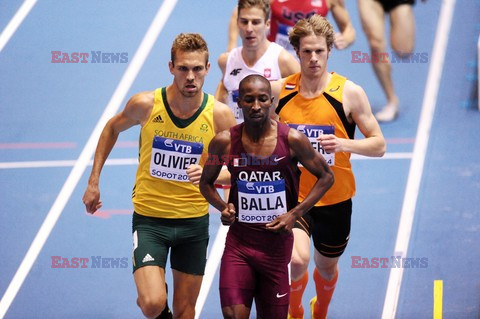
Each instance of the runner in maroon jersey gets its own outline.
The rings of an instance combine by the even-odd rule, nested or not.
[[[200,190],[207,200],[222,213],[221,220],[224,225],[231,225],[228,233],[220,271],[220,291],[222,310],[225,318],[249,318],[252,302],[255,297],[258,318],[287,318],[290,287],[289,286],[288,265],[290,260],[293,243],[292,229],[294,222],[313,206],[333,184],[332,172],[320,153],[315,151],[306,136],[284,124],[271,120],[269,116],[272,99],[271,89],[269,81],[260,75],[249,75],[240,82],[238,104],[244,115],[244,122],[227,131],[220,132],[211,142],[209,148],[209,158],[204,168],[200,184]],[[304,201],[298,205],[299,171],[297,167],[298,161],[318,179],[316,183]],[[231,190],[228,204],[221,199],[214,186],[215,181],[224,162],[231,174]]]

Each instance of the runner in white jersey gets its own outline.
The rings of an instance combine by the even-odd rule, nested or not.
[[[218,60],[219,67],[221,68],[223,75],[216,92],[215,96],[218,100],[227,104],[231,107],[238,124],[243,122],[243,116],[237,105],[238,89],[239,82],[248,75],[253,74],[259,74],[271,81],[280,79],[300,71],[300,67],[296,58],[279,45],[271,42],[267,38],[267,32],[270,26],[270,2],[266,0],[238,0],[238,16],[237,23],[242,42],[242,46],[234,49],[221,55]]]
[[[267,50],[253,66],[248,66],[243,59],[242,54],[243,47],[234,48],[230,53],[229,52],[223,79],[223,84],[228,93],[227,101],[238,123],[243,122],[243,115],[237,104],[239,83],[245,76],[252,74],[258,74],[263,76],[270,81],[281,79],[282,77],[281,71],[278,62],[279,56],[283,49],[281,46],[275,43],[270,43]]]

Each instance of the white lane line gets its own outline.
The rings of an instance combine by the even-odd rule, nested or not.
[[[387,153],[383,155],[385,156],[379,157],[371,157],[354,154],[351,155],[351,160],[381,160],[402,159],[411,159],[412,157],[412,153],[410,152],[398,152],[396,153]]]
[[[149,54],[164,25],[168,19],[178,0],[165,0],[162,4],[128,67],[85,146],[70,173],[68,177],[33,241],[17,271],[14,276],[0,302],[0,319],[4,317],[34,263],[73,192],[83,174],[91,159],[101,132],[107,121],[116,113]]]
[[[207,297],[215,276],[222,257],[225,244],[226,237],[229,227],[222,225],[220,225],[213,245],[210,251],[210,254],[208,258],[202,283],[199,295],[196,303],[195,312],[195,319],[199,318]]]
[[[0,169],[8,169],[31,168],[50,168],[67,167],[71,167],[76,164],[76,160],[55,160],[51,161],[36,161],[14,162],[0,162]],[[138,165],[138,158],[125,158],[123,159],[108,159],[105,163],[106,166],[117,165]],[[89,166],[93,165],[93,160],[90,160],[88,164]]]
[[[0,143],[0,150],[12,150],[25,149],[29,150],[34,149],[73,149],[77,147],[77,144],[72,142],[24,142],[22,143]]]
[[[0,35],[0,53],[18,28],[25,18],[29,13],[35,4],[36,4],[37,0],[26,0],[19,9],[7,25]]]
[[[51,161],[31,161],[9,162],[0,162],[0,169],[9,169],[32,168],[44,168],[67,167],[75,166],[76,160],[53,160]],[[356,155],[352,155],[351,160],[382,160],[405,159],[412,159],[412,153],[389,153],[380,158],[376,158]],[[120,158],[118,159],[107,159],[105,166],[114,165],[138,165],[138,158]],[[90,160],[88,165],[92,165],[94,161]]]
[[[433,51],[421,113],[408,178],[398,230],[394,252],[394,256],[399,256],[406,257],[408,249],[420,185],[422,178],[424,165],[434,113],[436,106],[438,91],[441,79],[450,30],[455,4],[455,0],[443,0],[434,43]],[[382,319],[391,319],[395,318],[403,274],[403,268],[391,268],[382,315]]]

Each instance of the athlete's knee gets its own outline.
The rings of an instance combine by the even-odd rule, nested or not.
[[[405,41],[396,41],[392,40],[392,48],[394,52],[395,55],[400,58],[407,58],[412,54],[414,47],[414,46],[413,42]]]
[[[137,300],[137,303],[145,317],[150,318],[155,318],[160,315],[162,311],[163,311],[166,305],[166,298],[164,297],[153,298],[147,297],[142,297]]]
[[[301,276],[307,270],[310,259],[310,238],[307,233],[302,230],[294,229],[294,246],[292,252],[290,266],[292,270],[292,274],[294,278],[298,275]]]
[[[403,57],[407,57],[412,54],[415,44],[415,33],[414,29],[408,30],[410,28],[407,26],[402,26],[400,30],[392,31],[390,40],[392,49],[397,56],[401,58]]]
[[[234,319],[234,312],[232,307],[223,307],[222,310],[223,318],[228,319]]]
[[[331,280],[336,274],[338,270],[337,271],[339,257],[330,258],[325,256],[321,255],[317,252],[315,256],[315,266],[317,271],[323,278],[327,280]]]
[[[330,280],[334,278],[337,273],[337,264],[335,263],[333,264],[324,264],[316,265],[316,269],[320,276],[327,280]]]
[[[301,249],[297,246],[293,249],[290,263],[291,273],[291,277],[293,281],[301,280],[301,278],[308,269],[309,261],[310,263],[310,247],[304,250]]]
[[[295,253],[297,254],[292,254],[291,263],[292,272],[299,272],[303,273],[308,267],[309,262],[310,258],[309,254],[303,254]]]
[[[178,298],[177,300],[173,306],[173,313],[175,314],[175,318],[181,319],[186,318],[194,318],[195,316],[195,304],[193,304],[187,301],[183,302],[178,302]]]
[[[386,51],[386,43],[384,39],[376,38],[374,37],[369,39],[369,44],[371,52],[372,53],[382,53]]]
[[[391,46],[394,53],[397,57],[401,58],[405,58],[409,57],[412,53],[414,49],[415,41],[415,34],[414,30],[407,30],[410,28],[407,26],[402,26],[400,30],[392,31],[391,36]]]
[[[222,313],[224,318],[229,319],[248,319],[250,316],[250,307],[245,306],[244,304],[240,304],[240,305],[227,306],[222,308]]]
[[[392,23],[390,34],[390,40],[392,48],[396,53],[397,56],[401,57],[407,57],[413,53],[415,42],[415,21],[411,5],[406,4],[397,6],[390,14],[390,18]]]
[[[176,318],[180,319],[187,318],[194,318],[195,316],[195,311],[194,307],[192,308],[188,308],[174,308],[175,319]]]

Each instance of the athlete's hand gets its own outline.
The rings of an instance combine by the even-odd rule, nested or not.
[[[92,214],[102,207],[102,202],[100,199],[100,192],[98,186],[96,186],[88,185],[83,197],[82,200],[85,205],[87,212]]]
[[[342,146],[341,139],[337,138],[335,135],[331,134],[322,134],[324,135],[320,135],[317,139],[324,150],[328,153],[332,153],[339,152],[343,151]]]
[[[341,50],[345,49],[348,45],[342,33],[335,33],[334,38],[334,45],[337,49]]]
[[[199,185],[203,169],[200,165],[195,164],[191,164],[187,169],[186,172],[190,181],[194,185]]]
[[[223,225],[228,226],[232,224],[235,220],[235,208],[233,204],[232,203],[228,203],[228,207],[224,209],[221,213],[221,221]]]
[[[270,223],[266,224],[266,229],[273,232],[291,232],[296,220],[296,216],[291,212],[286,213],[279,216],[274,220]]]

